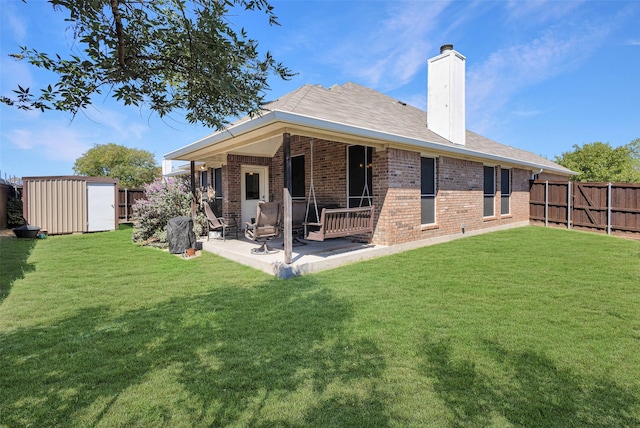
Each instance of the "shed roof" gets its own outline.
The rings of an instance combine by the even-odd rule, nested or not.
[[[286,129],[305,129],[308,134],[313,129],[392,146],[397,145],[408,150],[444,152],[459,156],[476,158],[543,169],[566,175],[574,174],[570,170],[531,152],[504,145],[467,130],[465,146],[457,145],[427,129],[428,113],[374,90],[348,81],[345,85],[334,85],[328,88],[317,85],[305,85],[266,105],[260,115],[252,117],[247,116],[233,123],[223,131],[218,131],[198,141],[165,155],[165,159],[199,160],[195,155],[219,145],[221,150],[229,150],[231,140],[247,133],[274,132],[273,124],[279,123]]]

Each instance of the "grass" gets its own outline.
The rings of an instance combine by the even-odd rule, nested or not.
[[[574,426],[640,426],[640,242],[564,230],[529,227],[464,239],[293,279],[281,280],[210,254],[188,261],[159,250],[133,246],[127,227],[115,232],[52,237],[39,241],[0,239],[2,266],[0,273],[0,426],[404,426]]]

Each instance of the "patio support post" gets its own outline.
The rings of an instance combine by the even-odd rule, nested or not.
[[[196,205],[195,203],[196,199],[196,195],[195,172],[195,161],[190,161],[190,175],[191,191],[192,195],[191,210],[191,217],[195,219],[196,209]]]
[[[285,264],[292,264],[292,248],[293,244],[292,235],[292,218],[291,214],[292,208],[291,196],[292,178],[290,135],[289,133],[283,133],[284,174],[283,196],[284,216],[284,260]]]

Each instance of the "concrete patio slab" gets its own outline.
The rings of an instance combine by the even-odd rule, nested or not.
[[[380,256],[380,251],[389,247],[356,242],[343,238],[328,240],[323,242],[309,241],[303,241],[294,244],[292,251],[292,263],[287,265],[284,261],[283,239],[278,237],[267,244],[275,251],[268,254],[254,254],[250,251],[257,248],[261,245],[245,238],[221,240],[204,238],[200,242],[204,250],[282,278],[287,278],[331,268],[358,261]]]
[[[292,251],[292,264],[284,264],[283,237],[270,241],[269,246],[277,251],[264,255],[253,254],[251,250],[261,245],[242,237],[238,239],[229,238],[224,241],[219,239],[200,239],[199,242],[204,250],[282,278],[290,278],[300,275],[338,267],[343,265],[402,252],[413,249],[432,245],[461,238],[510,228],[526,226],[530,222],[522,222],[504,226],[489,228],[466,233],[462,233],[390,246],[375,245],[352,241],[347,238],[337,238],[320,242],[304,240],[303,245],[294,244]]]

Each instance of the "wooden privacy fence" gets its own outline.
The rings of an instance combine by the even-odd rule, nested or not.
[[[640,184],[620,183],[590,183],[535,180],[531,182],[530,197],[530,222],[543,222],[547,226],[551,224],[571,228],[619,234],[632,234],[640,237]]]
[[[118,214],[120,222],[128,222],[133,221],[132,215],[133,215],[132,205],[136,200],[144,198],[144,189],[140,188],[128,189],[119,189],[118,204]]]

